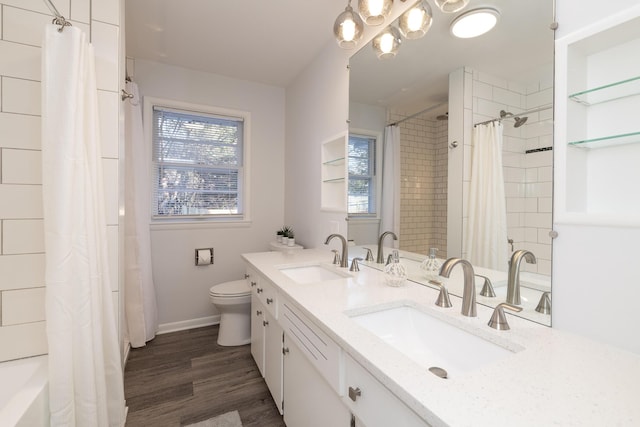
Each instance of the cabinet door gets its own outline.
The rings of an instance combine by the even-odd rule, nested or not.
[[[285,352],[283,370],[284,421],[288,427],[346,427],[351,425],[351,414],[336,393],[322,377],[292,340],[285,333],[284,338],[284,346]]]
[[[264,374],[265,380],[279,411],[282,415],[282,383],[283,345],[283,329],[269,312],[265,312],[264,320],[265,340],[265,370]]]
[[[255,361],[262,376],[264,377],[264,372],[265,360],[264,353],[265,333],[263,324],[264,316],[264,310],[260,301],[255,293],[252,293],[251,302],[251,353]]]

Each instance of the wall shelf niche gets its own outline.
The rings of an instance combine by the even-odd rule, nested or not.
[[[554,222],[579,224],[640,226],[640,194],[637,190],[637,184],[640,180],[640,170],[637,166],[640,155],[640,123],[637,113],[640,109],[640,40],[640,17],[618,14],[556,40],[556,116],[555,139],[558,143],[554,149],[556,168],[554,207]]]
[[[343,133],[322,143],[321,150],[321,209],[325,211],[340,212],[346,212],[347,208],[347,184],[348,178],[347,163],[348,135]]]

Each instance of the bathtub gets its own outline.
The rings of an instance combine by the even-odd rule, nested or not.
[[[49,425],[48,379],[48,359],[46,355],[0,363],[0,427],[37,427]]]

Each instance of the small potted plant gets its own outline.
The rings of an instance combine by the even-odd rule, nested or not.
[[[293,230],[291,229],[288,234],[288,238],[287,245],[291,247],[295,246],[295,236]]]
[[[291,227],[285,225],[281,230],[282,234],[282,244],[287,245],[288,243],[289,233],[293,231],[292,230]]]
[[[276,233],[276,240],[278,243],[282,243],[283,233],[283,231],[282,230],[278,230]]]

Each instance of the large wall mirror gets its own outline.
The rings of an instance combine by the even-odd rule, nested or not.
[[[394,203],[400,249],[410,254],[408,263],[418,263],[428,255],[430,248],[437,248],[440,260],[454,256],[466,258],[470,229],[471,193],[485,205],[493,203],[492,190],[471,185],[474,140],[482,137],[473,134],[475,125],[496,119],[501,123],[502,150],[499,154],[503,181],[504,201],[508,254],[521,249],[531,251],[537,259],[535,265],[522,261],[522,296],[527,302],[521,315],[537,322],[550,325],[550,315],[534,310],[545,294],[550,298],[553,154],[553,31],[549,28],[553,21],[553,0],[472,0],[464,10],[453,14],[441,12],[431,0],[427,0],[433,11],[433,24],[424,37],[416,40],[403,40],[395,57],[379,60],[370,44],[364,46],[350,59],[350,131],[349,238],[358,246],[375,247],[380,232],[389,228],[380,225],[381,212],[392,210],[388,206]],[[494,8],[501,15],[494,29],[476,38],[462,39],[451,35],[450,25],[459,14],[482,7]],[[478,297],[478,302],[493,306],[503,301],[508,266],[506,262],[498,269],[475,261],[474,266],[481,273],[491,272],[497,297],[491,298]],[[397,128],[399,167],[394,171],[382,163],[390,154],[384,138],[390,139],[390,123]],[[383,187],[395,192],[397,201],[391,202],[382,192]],[[411,265],[409,270],[417,273],[410,279],[427,282]],[[478,291],[483,284],[476,280]]]

